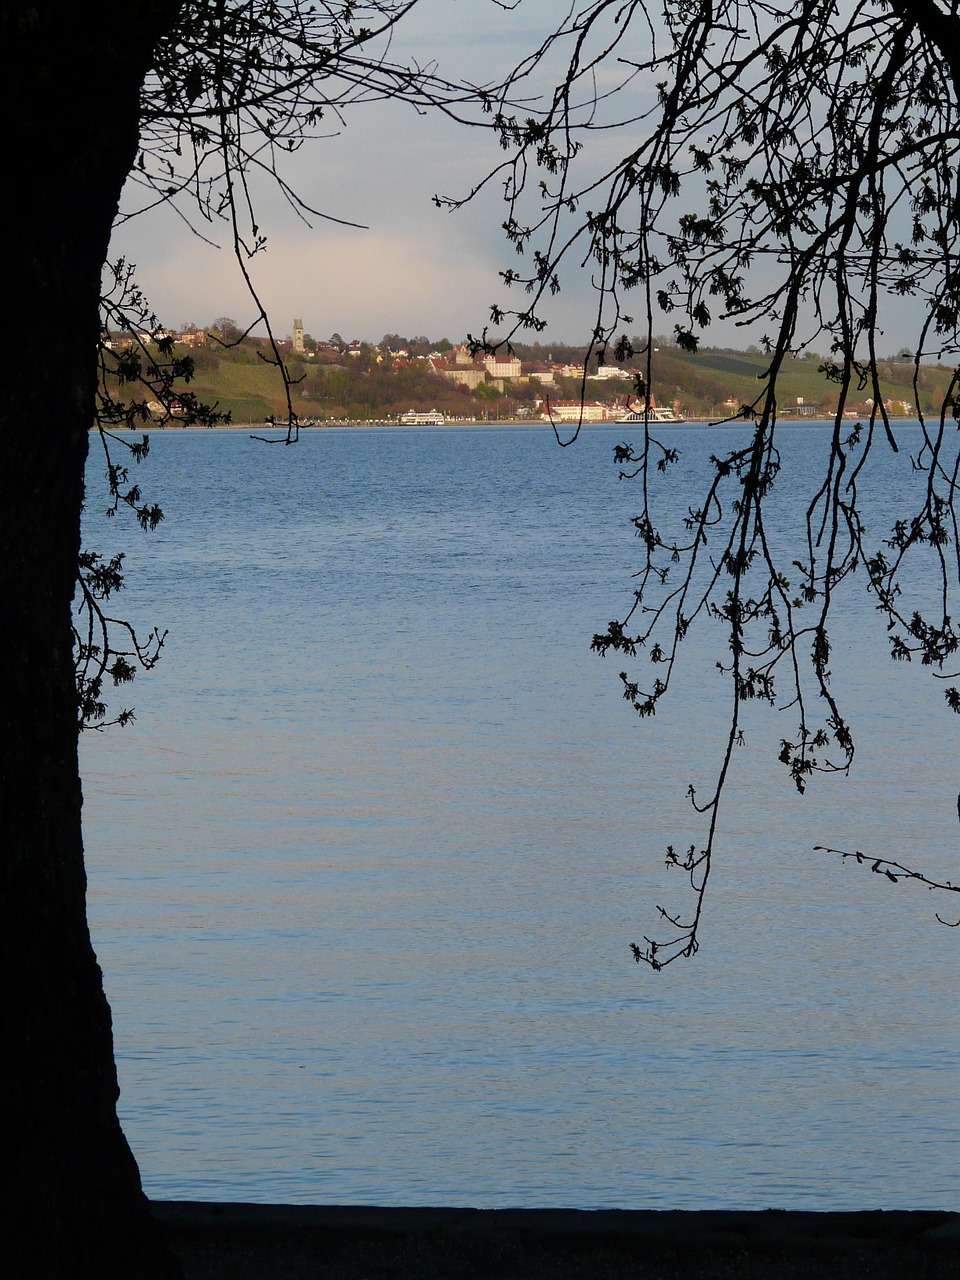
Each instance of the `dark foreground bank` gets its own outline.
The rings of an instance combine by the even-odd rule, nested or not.
[[[751,1280],[762,1277],[860,1277],[879,1280],[955,1280],[960,1273],[960,1215],[937,1212],[863,1212],[857,1213],[516,1210],[396,1209],[156,1202],[153,1211],[182,1259],[186,1280],[448,1280],[595,1280]]]

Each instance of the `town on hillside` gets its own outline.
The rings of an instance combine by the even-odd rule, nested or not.
[[[767,361],[758,349],[703,348],[691,354],[666,337],[656,338],[651,358],[653,397],[641,394],[647,353],[601,364],[586,347],[518,342],[488,351],[474,343],[386,334],[379,343],[344,339],[336,332],[327,340],[314,339],[295,318],[291,334],[277,344],[290,378],[293,407],[301,424],[356,422],[411,424],[490,421],[533,421],[619,423],[649,419],[663,423],[734,420],[759,394]],[[286,418],[286,397],[267,340],[247,334],[225,316],[206,328],[188,324],[179,330],[139,330],[104,334],[104,347],[116,355],[135,347],[146,353],[157,347],[190,359],[189,393],[239,424]],[[903,350],[877,364],[880,391],[888,416],[912,418],[915,378],[924,412],[938,413],[948,392],[952,370],[940,365],[915,364],[911,352]],[[827,361],[810,351],[789,361],[781,373],[780,417],[822,419],[835,417],[839,395]],[[874,402],[865,389],[844,405],[848,417],[868,416]],[[119,383],[112,391],[121,398],[135,394]],[[165,415],[159,402],[147,405],[158,417]],[[632,339],[633,351],[642,352],[642,339]]]

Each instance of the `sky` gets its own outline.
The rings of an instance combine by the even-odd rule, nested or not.
[[[498,187],[492,186],[458,212],[435,208],[433,195],[463,196],[504,157],[492,132],[461,126],[438,115],[422,116],[401,102],[357,105],[340,132],[308,143],[290,159],[284,176],[310,206],[360,227],[312,218],[310,226],[298,219],[274,187],[258,193],[258,221],[268,237],[267,250],[252,261],[250,270],[279,338],[290,334],[296,316],[315,339],[334,334],[376,342],[387,332],[455,341],[483,332],[493,303],[522,309],[526,295],[506,288],[497,273],[517,263],[502,229],[505,207]],[[195,237],[171,208],[159,208],[116,228],[110,254],[138,265],[138,280],[162,325],[206,324],[227,315],[246,328],[256,314],[224,235],[219,250]],[[436,62],[441,73],[475,82],[494,82],[529,54],[567,14],[572,0],[519,0],[509,10],[496,0],[421,0],[400,25],[391,55],[398,61]],[[562,279],[562,293],[540,309],[549,326],[538,339],[545,343],[586,345],[595,322],[595,297],[589,272],[571,263]],[[633,150],[641,135],[621,130],[590,134],[588,163],[612,162]],[[709,341],[743,348],[761,336],[728,323],[713,324]],[[903,299],[884,345],[896,350],[916,323]],[[655,86],[639,78],[631,90],[633,105],[653,103]],[[629,50],[642,58],[643,34],[638,28]],[[136,191],[129,189],[122,208],[135,207]],[[663,316],[661,332],[670,332],[673,321]],[[642,329],[640,323],[622,326],[631,334]]]
[[[457,340],[483,329],[495,300],[522,306],[523,294],[507,293],[497,273],[515,262],[502,230],[504,206],[498,189],[486,193],[458,213],[435,208],[433,194],[462,195],[503,157],[492,135],[436,117],[424,118],[402,103],[390,102],[356,107],[340,135],[312,142],[291,158],[287,175],[306,202],[338,218],[364,224],[357,229],[315,219],[310,227],[299,221],[276,191],[263,190],[258,214],[269,239],[266,252],[253,259],[252,274],[280,337],[291,332],[293,317],[302,317],[306,331],[321,340],[338,331],[344,338],[376,341],[387,332]],[[246,326],[254,314],[232,254],[225,247],[217,250],[192,235],[172,209],[158,209],[124,224],[115,232],[110,254],[137,264],[139,282],[162,323],[207,325],[223,314]],[[514,65],[566,13],[566,4],[550,0],[523,0],[516,10],[506,11],[491,0],[422,0],[402,25],[393,52],[398,60],[409,53],[422,62],[435,60],[446,73],[487,81]],[[562,297],[547,310],[551,324],[541,340],[585,344],[592,324],[589,282],[574,272]],[[131,208],[137,193],[128,192],[123,207]]]

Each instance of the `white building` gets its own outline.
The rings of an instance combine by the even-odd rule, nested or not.
[[[578,422],[595,422],[606,421],[611,417],[616,416],[615,411],[611,411],[608,406],[597,402],[584,402],[576,401],[547,401],[541,416],[545,421]]]
[[[490,377],[496,379],[512,379],[521,377],[522,366],[520,359],[515,356],[506,356],[492,355],[485,358],[483,364]]]

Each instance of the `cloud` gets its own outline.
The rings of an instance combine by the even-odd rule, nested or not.
[[[497,273],[515,262],[502,230],[505,213],[498,181],[455,215],[434,208],[434,193],[460,197],[505,158],[488,118],[477,112],[482,128],[468,128],[434,113],[425,116],[395,100],[357,105],[343,130],[333,117],[321,125],[335,135],[308,144],[284,161],[283,176],[309,205],[331,215],[364,223],[370,230],[350,230],[316,218],[311,230],[296,219],[274,186],[257,181],[258,220],[268,236],[268,251],[252,260],[253,277],[281,335],[299,315],[316,338],[336,330],[345,336],[378,339],[385,331],[455,337],[482,330],[495,300],[522,309],[528,299],[505,290]],[[138,264],[140,284],[163,323],[206,322],[226,313],[239,321],[253,317],[238,268],[228,249],[215,250],[195,239],[174,212],[162,207],[117,229],[111,252]],[[526,0],[521,12],[507,12],[495,3],[458,3],[452,16],[450,0],[423,0],[399,27],[393,57],[438,58],[447,71],[485,79],[511,65],[538,43],[538,33],[557,19],[553,0]],[[585,342],[594,324],[587,273],[571,272],[563,294],[547,311],[553,341]],[[214,229],[214,238],[223,238],[223,227]],[[137,204],[131,187],[129,206]]]
[[[344,337],[377,340],[386,332],[456,339],[483,330],[494,302],[520,308],[527,304],[524,294],[505,290],[498,273],[515,260],[501,228],[504,212],[495,187],[458,213],[438,210],[430,200],[435,190],[462,192],[488,168],[489,157],[469,132],[462,136],[447,128],[411,128],[394,118],[389,131],[372,118],[361,127],[296,157],[292,183],[311,205],[366,223],[366,228],[344,227],[319,218],[304,226],[269,187],[260,194],[258,218],[268,237],[267,249],[248,263],[252,278],[280,337],[290,331],[293,316],[302,317],[308,332],[321,339],[338,330]],[[222,314],[248,324],[255,313],[230,247],[214,248],[195,237],[171,208],[160,208],[117,228],[110,257],[122,255],[137,265],[140,285],[163,324],[208,323]],[[570,289],[547,310],[553,341],[585,341],[593,324],[581,279],[573,278]],[[222,246],[228,245],[224,226],[212,229]]]
[[[253,281],[280,337],[290,330],[293,316],[302,317],[308,332],[323,339],[335,330],[350,338],[378,339],[385,331],[457,338],[482,328],[498,290],[497,264],[472,248],[468,237],[455,234],[443,237],[409,228],[357,230],[321,225],[314,230],[271,236],[267,249],[248,264]],[[115,236],[112,252],[137,263],[139,281],[152,307],[165,324],[208,323],[225,313],[245,325],[255,314],[239,268],[229,248],[214,249],[188,233],[170,226],[167,212],[159,220],[163,225],[150,236],[132,223]]]
[[[302,316],[307,330],[322,339],[337,329],[343,336],[378,339],[385,331],[459,339],[468,328],[481,329],[497,282],[491,266],[454,237],[443,240],[402,230],[335,231],[299,238],[285,238],[265,255],[257,270],[258,286],[270,311],[288,326],[293,315]]]

